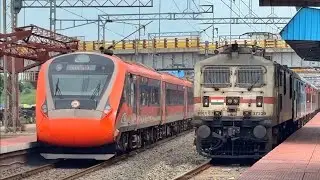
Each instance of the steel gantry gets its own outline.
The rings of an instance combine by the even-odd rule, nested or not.
[[[225,18],[201,17],[202,15],[207,14],[212,14],[214,13],[213,9],[213,5],[202,5],[198,12],[185,12],[179,13],[175,12],[171,13],[140,13],[133,14],[135,13],[129,14],[112,14],[98,15],[98,19],[55,19],[59,25],[59,30],[64,30],[68,29],[82,26],[95,23],[98,24],[98,40],[100,43],[100,40],[105,41],[104,34],[105,29],[107,23],[117,22],[140,21],[166,20],[188,20],[203,21],[202,25],[203,24],[264,24],[287,24],[292,17],[243,17]]]
[[[15,132],[21,128],[21,125],[19,117],[19,98],[18,73],[22,72],[33,67],[40,65],[54,56],[65,53],[72,52],[78,49],[78,40],[38,27],[34,25],[24,26],[26,27],[15,28],[14,32],[6,34],[0,34],[0,57],[4,57],[4,67],[1,67],[5,73],[4,77],[6,85],[4,90],[5,94],[4,123],[6,132],[11,131]],[[24,67],[24,59],[33,60],[34,63]]]
[[[54,32],[56,31],[56,9],[59,8],[107,8],[114,7],[112,8],[119,7],[153,7],[153,0],[3,0],[6,1],[10,1],[11,5],[17,12],[14,14],[18,14],[21,9],[24,8],[49,8],[50,12],[50,30]]]
[[[22,45],[24,47],[18,47],[22,44],[12,47],[4,44],[10,41],[15,43],[13,35],[6,36],[12,32],[17,33],[19,32],[14,32],[17,25],[17,17],[22,8],[49,8],[50,12],[50,31],[38,28],[43,33],[47,32],[52,35],[59,35],[55,34],[56,28],[56,8],[90,8],[123,7],[153,7],[153,0],[2,0],[0,3],[2,8],[3,30],[1,36],[2,38],[0,42],[2,45],[2,57],[0,57],[1,63],[0,71],[2,69],[4,76],[4,89],[5,121],[19,122],[18,121],[17,109],[19,100],[16,92],[18,92],[18,76],[15,67],[24,60],[11,60],[12,57],[8,57],[7,54],[13,53],[17,55],[16,58],[26,58],[37,59],[41,56],[47,54],[41,51],[41,45],[48,45],[52,43],[57,43],[57,41],[44,41],[43,44],[31,43],[33,41],[27,42],[28,46]],[[52,51],[54,50],[47,47],[45,51]],[[39,65],[39,62],[29,66],[29,67]],[[48,40],[48,38],[53,36],[44,36],[43,38]],[[34,45],[31,49],[29,45]],[[13,51],[8,52],[8,48]],[[37,34],[33,34],[34,37]],[[25,70],[28,67],[24,67]]]

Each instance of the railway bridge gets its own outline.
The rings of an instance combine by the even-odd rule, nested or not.
[[[188,69],[192,69],[195,63],[213,55],[215,50],[219,47],[229,43],[231,41],[202,42],[199,37],[193,37],[177,38],[173,37],[171,38],[167,38],[136,41],[138,40],[122,41],[116,44],[114,40],[103,44],[96,41],[83,41],[79,43],[79,51],[99,51],[100,46],[109,47],[111,46],[116,55],[127,60],[140,62],[156,69],[175,69],[179,68]],[[266,57],[271,60],[295,69],[304,74],[305,69],[310,69],[310,67],[320,67],[320,62],[310,61],[306,61],[300,58],[290,46],[285,41],[277,39],[246,39],[234,38],[231,43],[234,43],[250,45],[256,45],[266,49]],[[19,75],[21,80],[36,81],[39,67],[35,67]],[[317,72],[315,71],[305,70],[308,74],[317,74]],[[26,60],[26,65],[29,63]]]

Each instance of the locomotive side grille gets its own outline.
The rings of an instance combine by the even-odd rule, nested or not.
[[[226,87],[230,85],[230,71],[229,67],[207,67],[203,70],[204,80],[203,84],[206,86],[222,87]]]
[[[236,86],[242,87],[246,87],[254,85],[254,87],[260,87],[264,82],[264,76],[263,78],[264,73],[262,68],[260,67],[239,67],[239,68],[237,71],[237,81]]]

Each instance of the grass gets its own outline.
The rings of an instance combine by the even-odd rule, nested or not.
[[[29,90],[31,91],[27,93],[21,93],[20,96],[20,104],[28,104],[30,105],[35,104],[36,95],[36,91],[35,89],[31,89],[33,90]]]

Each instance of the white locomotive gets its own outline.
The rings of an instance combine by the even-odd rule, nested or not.
[[[258,158],[264,155],[312,118],[319,110],[320,96],[320,91],[288,68],[264,58],[264,49],[256,47],[239,47],[236,43],[222,48],[221,52],[217,51],[216,55],[207,59],[200,61],[195,65],[194,88],[194,94],[195,112],[193,123],[196,127],[196,137],[195,142],[197,147],[197,151],[202,155],[214,158]]]

